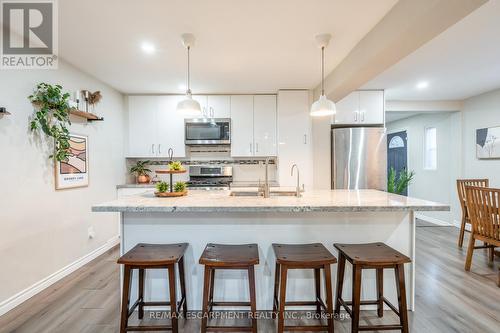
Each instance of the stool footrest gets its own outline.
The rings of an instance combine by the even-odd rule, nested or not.
[[[358,330],[361,331],[373,331],[392,330],[400,330],[402,329],[402,325],[396,324],[392,325],[377,325],[363,326],[359,326]]]
[[[222,306],[227,306],[244,307],[252,305],[249,303],[251,302],[240,302],[234,301],[236,302],[225,301],[221,301],[219,302],[211,302],[209,305],[209,307],[217,306],[215,307]]]
[[[143,306],[169,306],[171,305],[170,302],[162,301],[151,301],[149,302],[143,302]]]
[[[127,326],[126,331],[172,331],[172,326],[158,325],[156,326]]]
[[[287,331],[326,331],[328,330],[328,326],[326,325],[313,325],[309,326],[284,326],[284,330]]]
[[[226,332],[231,332],[252,331],[252,327],[250,326],[207,326],[206,329],[207,331]]]
[[[385,297],[382,297],[383,302],[397,315],[399,316],[399,312],[397,308]],[[352,315],[351,308],[350,310],[349,306],[352,306],[352,301],[345,301],[341,298],[339,298],[339,300],[342,305],[349,314]],[[378,301],[376,300],[365,300],[360,302],[360,305],[378,305]]]

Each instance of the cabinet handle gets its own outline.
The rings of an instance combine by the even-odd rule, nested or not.
[[[210,107],[210,117],[213,118],[214,118],[215,114],[215,112],[213,108],[214,107]]]
[[[158,154],[161,154],[161,144],[158,144]]]
[[[304,144],[307,144],[307,134],[304,134]]]
[[[355,111],[354,114],[354,119],[357,123],[358,119],[358,111]]]
[[[256,152],[259,152],[259,147],[258,143],[254,144],[256,145]]]
[[[154,144],[152,144],[151,147],[152,154],[155,154],[154,148]]]
[[[252,143],[249,144],[250,149],[250,153],[253,153],[252,147]]]
[[[363,111],[365,110],[361,111],[361,121],[363,121],[364,123],[365,117],[365,111]]]

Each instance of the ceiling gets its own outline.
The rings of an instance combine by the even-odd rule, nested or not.
[[[362,89],[386,89],[386,99],[391,100],[462,100],[500,87],[500,0],[491,0],[484,5],[408,56],[363,86]],[[418,89],[417,85],[422,82],[428,82],[428,88]]]
[[[187,32],[194,33],[197,39],[191,53],[193,93],[232,93],[275,92],[281,88],[314,88],[320,81],[320,54],[314,39],[315,34],[327,32],[334,36],[326,52],[326,74],[334,69],[348,54],[353,47],[378,23],[398,0],[273,0],[219,0],[215,1],[197,0],[151,0],[147,1],[117,0],[59,0],[59,54],[61,58],[125,93],[170,93],[183,92],[186,74],[186,52],[180,41],[180,34]],[[140,47],[143,42],[153,43],[157,49],[156,54],[145,54]]]

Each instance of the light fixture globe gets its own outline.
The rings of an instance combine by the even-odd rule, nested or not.
[[[186,48],[187,52],[187,87],[185,99],[179,102],[177,106],[177,110],[181,112],[186,116],[197,117],[201,115],[201,107],[198,101],[194,100],[192,97],[190,86],[190,49],[194,44],[195,40],[195,36],[189,33],[181,34],[182,45]]]
[[[318,45],[321,50],[321,74],[322,78],[321,83],[321,94],[318,100],[312,104],[310,111],[310,116],[316,116],[314,117],[325,116],[330,116],[335,115],[336,111],[336,107],[334,102],[327,99],[325,94],[324,85],[324,50],[328,45],[332,35],[324,33],[316,36],[316,41]]]
[[[201,107],[198,101],[194,100],[192,97],[191,93],[187,93],[186,98],[180,101],[177,106],[177,110],[181,112],[185,115],[188,116],[199,116],[201,113]]]
[[[321,95],[319,99],[315,102],[313,103],[311,107],[310,114],[312,116],[326,116],[335,115],[336,113],[336,108],[335,103],[327,99],[325,95]]]

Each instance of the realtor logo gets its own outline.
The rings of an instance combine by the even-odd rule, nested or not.
[[[0,68],[5,69],[57,69],[58,58],[57,55],[57,6],[56,0],[40,0],[24,1],[2,0],[1,2],[2,31],[1,35],[2,39],[1,62]]]

